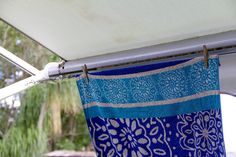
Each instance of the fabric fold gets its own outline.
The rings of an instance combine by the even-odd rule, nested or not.
[[[181,62],[170,63],[171,66],[161,65],[153,69],[153,65],[150,65],[152,68],[147,68],[147,66],[141,66],[115,70],[108,72],[102,72],[106,75],[89,74],[89,82],[81,75],[77,81],[78,87],[93,144],[98,156],[152,156],[195,157],[212,156],[216,157],[225,156],[225,152],[222,127],[219,90],[219,60],[217,56],[211,56],[209,59],[209,68],[205,68],[203,60],[201,57]],[[151,70],[146,71],[141,69],[144,67]]]

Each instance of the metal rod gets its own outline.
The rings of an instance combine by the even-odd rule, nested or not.
[[[20,68],[24,71],[30,74],[31,75],[35,75],[39,73],[40,71],[31,65],[15,55],[7,50],[0,46],[0,56],[8,61],[13,64]]]
[[[0,100],[4,99],[10,96],[20,92],[29,88],[36,85],[37,84],[42,80],[42,76],[40,74],[38,75],[32,76],[25,79],[17,82],[13,84],[6,87],[0,89]]]
[[[236,94],[224,91],[220,91],[220,94],[224,94],[234,96],[232,97],[236,97]]]
[[[206,45],[208,49],[210,54],[216,53],[219,54],[232,53],[236,52],[235,47],[228,47],[236,45],[236,30],[227,32],[195,38],[178,41],[166,44],[157,45],[124,51],[103,55],[75,60],[67,61],[62,68],[53,67],[48,69],[48,74],[50,78],[55,77],[72,73],[82,72],[82,67],[85,63],[89,70],[93,70],[116,65],[125,65],[128,63],[132,63],[149,60],[158,59],[162,59],[166,60],[172,56],[175,60],[179,57],[185,58],[182,56],[193,57],[198,54],[198,52],[203,50],[203,45]],[[216,48],[221,48],[226,47],[223,51]]]

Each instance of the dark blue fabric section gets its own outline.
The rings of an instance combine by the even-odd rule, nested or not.
[[[97,117],[89,119],[87,121],[94,146],[98,157],[110,156],[127,157],[139,156],[146,157],[222,157],[226,155],[225,152],[220,109],[212,109],[193,113],[175,116],[159,118],[134,118],[129,119],[125,118],[105,118]]]
[[[119,68],[110,70],[106,70],[97,72],[91,72],[91,74],[96,75],[119,75],[132,74],[136,73],[149,71],[163,68],[167,67],[172,66],[183,63],[192,59],[186,59],[184,60],[180,60],[168,62],[155,63],[151,64],[144,65],[132,66],[124,68]],[[79,77],[80,75],[81,74],[76,74],[72,76],[75,77]]]
[[[176,65],[190,60],[190,59],[186,60],[182,60],[169,62],[158,63],[146,65],[138,66],[133,66],[125,68],[116,69],[103,71],[99,72],[92,73],[92,74],[97,75],[118,75],[131,74],[136,73],[149,71],[163,68]]]

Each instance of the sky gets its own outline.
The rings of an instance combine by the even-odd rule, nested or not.
[[[221,94],[221,103],[222,111],[223,127],[224,137],[226,149],[226,152],[232,152],[236,153],[236,97],[235,97],[228,95],[223,94],[222,96]]]

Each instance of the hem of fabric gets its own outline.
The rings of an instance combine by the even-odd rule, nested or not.
[[[163,68],[159,69],[153,70],[142,72],[130,74],[118,75],[100,75],[88,74],[89,79],[90,78],[103,79],[115,79],[126,78],[141,77],[156,74],[161,73],[167,71],[174,70],[185,67],[200,61],[204,61],[204,57],[197,57],[195,58],[190,60],[183,63],[178,64],[176,65]],[[218,58],[218,55],[212,55],[208,58],[211,59]],[[81,74],[79,77],[79,79],[85,78],[84,74]]]

